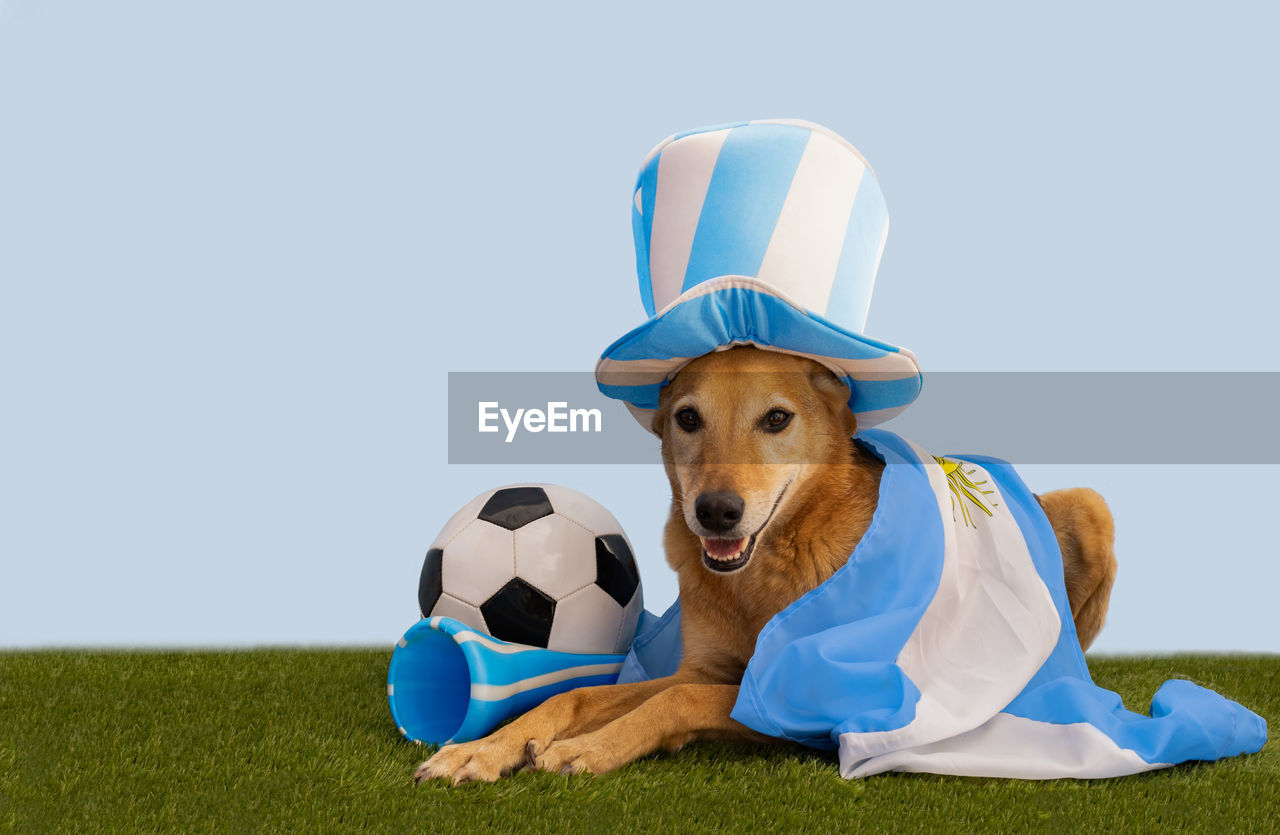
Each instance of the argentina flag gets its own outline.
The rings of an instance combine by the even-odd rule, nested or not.
[[[1265,720],[1239,704],[1189,681],[1170,680],[1156,691],[1146,716],[1126,709],[1118,695],[1093,684],[1075,631],[1056,536],[1034,497],[1007,462],[980,456],[934,457],[894,433],[873,429],[857,436],[885,464],[875,518],[846,564],[825,582],[773,617],[760,632],[731,716],[742,724],[770,736],[839,752],[841,775],[850,778],[892,771],[1032,779],[1112,777],[1259,751],[1268,739]],[[679,601],[662,619],[647,619],[633,645],[618,681],[644,680],[674,673],[680,658]]]
[[[671,136],[647,154],[639,175],[631,212],[641,299],[650,319],[607,348],[597,367],[597,381],[604,394],[622,400],[647,429],[662,386],[689,360],[710,352],[744,344],[808,356],[831,370],[850,387],[850,405],[863,428],[881,423],[905,409],[921,391],[921,372],[912,353],[862,334],[889,226],[887,208],[874,172],[853,145],[824,127],[796,120],[762,120],[699,129]]]

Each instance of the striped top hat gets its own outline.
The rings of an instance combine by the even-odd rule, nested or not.
[[[849,405],[863,429],[883,422],[904,410],[919,394],[923,378],[913,353],[861,334],[889,224],[884,199],[871,167],[850,143],[822,126],[805,121],[773,119],[702,128],[672,136],[650,151],[641,168],[632,213],[640,292],[649,319],[606,349],[595,371],[601,392],[624,401],[640,423],[650,430],[660,390],[688,361],[711,352],[743,344],[806,356],[827,367],[850,387]]]

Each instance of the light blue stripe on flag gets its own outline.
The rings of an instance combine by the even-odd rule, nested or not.
[[[856,330],[861,330],[865,325],[872,293],[880,245],[888,219],[887,207],[874,175],[868,170],[862,178],[849,219],[843,247],[826,309],[826,315],[840,321],[847,322]]]
[[[757,276],[804,149],[812,134],[808,129],[784,125],[751,125],[733,129],[726,137],[715,166],[699,219],[682,287],[686,290],[708,279],[723,275]]]

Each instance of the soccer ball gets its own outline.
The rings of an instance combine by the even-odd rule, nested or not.
[[[423,617],[448,616],[505,641],[576,653],[623,653],[629,648],[643,605],[638,571],[629,542],[613,514],[588,496],[556,484],[526,484],[495,488],[476,497],[449,520],[427,553],[420,578],[419,605]]]

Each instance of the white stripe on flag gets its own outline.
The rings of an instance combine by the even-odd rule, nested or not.
[[[1054,649],[1061,626],[1057,609],[1033,562],[1023,535],[992,478],[979,465],[963,461],[964,472],[993,492],[984,496],[995,511],[989,516],[975,511],[971,525],[956,515],[947,475],[933,458],[914,443],[906,441],[924,469],[936,501],[943,534],[941,577],[929,603],[895,662],[920,691],[912,721],[894,730],[842,733],[839,740],[842,775],[874,766],[863,761],[901,749],[925,745],[973,730],[1001,710],[1024,688]]]
[[[472,699],[487,701],[499,701],[516,694],[548,685],[576,678],[617,673],[621,668],[623,662],[616,662],[572,667],[529,678],[506,685],[494,685],[472,682],[470,694]]]
[[[861,762],[850,768],[841,767],[841,777],[857,778],[892,770],[897,771],[1020,779],[1107,778],[1144,772],[1167,767],[1166,763],[1148,763],[1134,751],[1122,748],[1095,726],[1085,723],[1056,724],[1024,718],[1001,712],[974,730],[922,746],[895,751]]]
[[[805,148],[758,273],[760,279],[777,287],[807,309],[825,315],[856,194],[867,167],[842,145],[822,133],[814,133]]]
[[[652,293],[655,309],[661,309],[680,295],[702,207],[721,148],[730,129],[725,129],[690,136],[672,143],[664,149],[659,156],[652,230],[649,244]]]

